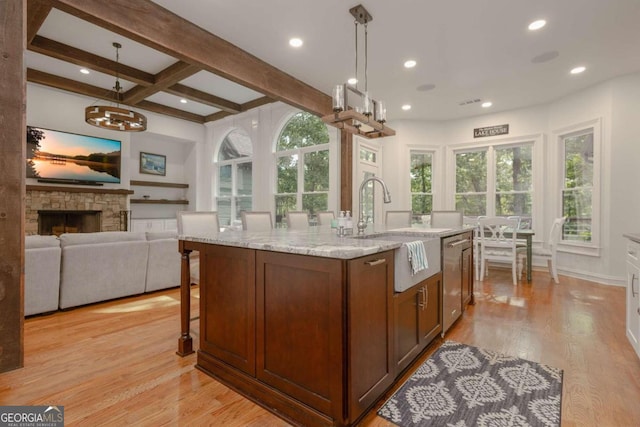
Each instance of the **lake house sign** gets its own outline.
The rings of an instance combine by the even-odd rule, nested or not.
[[[502,124],[504,125],[499,125],[487,127],[479,128],[474,128],[474,138],[493,136],[501,135],[509,133],[509,124]]]

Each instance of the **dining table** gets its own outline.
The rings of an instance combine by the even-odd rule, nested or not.
[[[519,229],[515,231],[516,235],[516,239],[525,240],[526,244],[526,252],[527,266],[526,264],[527,281],[531,283],[532,277],[532,245],[533,237],[535,234],[534,230],[530,229]],[[504,234],[507,238],[513,236],[513,231],[505,231]]]

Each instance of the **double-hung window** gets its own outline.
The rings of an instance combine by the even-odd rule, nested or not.
[[[461,150],[455,153],[456,186],[455,199],[455,209],[463,211],[465,216],[519,216],[527,225],[531,227],[533,206],[533,142],[528,142],[521,143],[489,145],[479,149]]]
[[[590,128],[569,134],[560,136],[563,164],[563,183],[561,192],[562,208],[562,215],[567,217],[563,231],[563,241],[592,243],[594,239],[593,233],[594,223],[594,174],[595,170],[594,165],[595,154],[594,145],[594,128]]]
[[[433,189],[432,185],[433,175],[433,153],[417,150],[411,150],[410,155],[410,179],[411,201],[412,210],[413,214],[418,215],[430,214],[433,207]]]
[[[294,115],[283,127],[276,144],[276,191],[275,198],[276,226],[281,227],[287,211],[302,210],[308,211],[312,219],[317,211],[327,211],[329,202],[330,163],[329,154],[329,133],[325,124],[316,116],[305,112],[301,112]]]
[[[243,210],[252,211],[252,143],[249,137],[243,130],[232,130],[224,139],[218,152],[218,183],[216,200],[219,221],[221,226],[229,226],[233,220],[240,220],[240,212]]]

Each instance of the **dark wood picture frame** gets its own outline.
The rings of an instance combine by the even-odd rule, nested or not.
[[[139,172],[141,173],[154,175],[161,176],[166,176],[166,156],[164,155],[150,153],[144,152],[140,152],[140,163]]]

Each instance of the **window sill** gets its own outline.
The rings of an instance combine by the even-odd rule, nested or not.
[[[596,257],[600,257],[601,253],[601,248],[597,246],[577,243],[567,243],[565,242],[558,245],[558,252],[569,253],[578,255]]]

